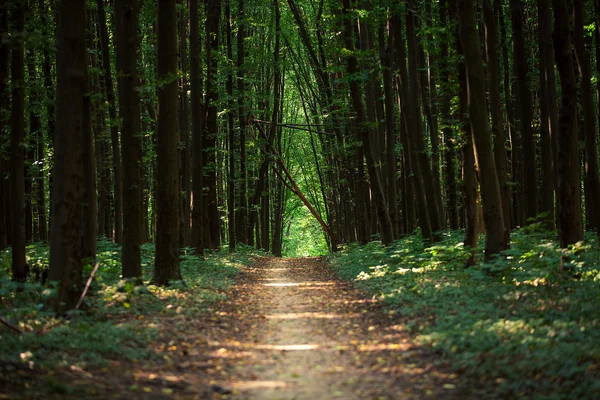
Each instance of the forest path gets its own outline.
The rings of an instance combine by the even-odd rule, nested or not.
[[[212,331],[217,337],[208,338],[211,357],[229,360],[222,365],[223,376],[212,380],[214,392],[231,391],[227,398],[244,399],[380,399],[445,398],[459,397],[454,385],[456,377],[443,372],[435,358],[416,345],[398,320],[386,314],[382,308],[372,300],[366,299],[349,284],[339,281],[321,258],[282,259],[262,258],[245,270],[230,301],[233,309],[222,311],[220,325],[234,329],[222,332]]]

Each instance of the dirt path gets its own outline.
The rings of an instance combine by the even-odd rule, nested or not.
[[[362,297],[347,284],[336,280],[323,261],[317,258],[289,259],[263,258],[247,271],[246,283],[238,287],[236,307],[233,314],[222,315],[233,319],[224,323],[229,326],[241,325],[240,335],[211,338],[208,343],[213,350],[210,356],[229,360],[224,366],[228,376],[224,379],[215,379],[213,389],[233,392],[227,398],[252,399],[381,399],[450,398],[456,395],[452,376],[438,372],[433,359],[412,343],[404,330],[375,303]]]
[[[388,314],[381,305],[359,293],[348,283],[341,282],[320,258],[282,259],[263,257],[242,271],[237,284],[229,290],[227,300],[197,317],[184,315],[148,317],[148,322],[160,328],[152,346],[159,358],[135,363],[113,360],[110,367],[88,372],[78,369],[62,371],[60,380],[68,382],[75,390],[73,394],[59,393],[44,398],[52,399],[80,398],[159,399],[281,399],[292,400],[367,399],[449,399],[482,398],[476,395],[469,396],[459,384],[457,376],[445,373],[447,369],[439,357],[419,347],[404,329],[402,317]]]

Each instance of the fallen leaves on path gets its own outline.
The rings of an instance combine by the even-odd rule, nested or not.
[[[97,371],[69,370],[61,372],[61,379],[72,378],[70,384],[91,385],[86,392],[88,398],[168,399],[378,399],[465,398],[458,388],[457,375],[446,374],[443,362],[416,345],[403,327],[404,322],[398,315],[390,315],[373,299],[366,299],[349,284],[339,281],[321,258],[282,259],[263,257],[244,270],[225,300],[209,311],[194,317],[179,315],[173,317],[157,316],[151,322],[160,326],[159,335],[153,342],[154,350],[162,356],[158,362],[135,364],[116,361],[111,367]],[[56,398],[67,398],[64,393]]]

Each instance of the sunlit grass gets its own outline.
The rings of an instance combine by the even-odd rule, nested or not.
[[[468,383],[479,386],[485,398],[512,398],[521,397],[552,398],[597,398],[600,393],[600,273],[597,245],[580,244],[567,252],[559,249],[552,235],[534,226],[513,233],[511,247],[502,257],[490,263],[464,269],[469,254],[462,244],[462,232],[448,232],[441,243],[426,248],[418,235],[402,239],[386,249],[376,242],[361,247],[352,245],[340,254],[332,256],[332,263],[342,277],[355,281],[357,286],[382,300],[404,320],[406,328],[416,336],[417,342],[440,352],[452,368],[462,373]],[[568,255],[568,261],[561,272],[560,255]],[[594,235],[589,235],[587,243],[595,243]]]

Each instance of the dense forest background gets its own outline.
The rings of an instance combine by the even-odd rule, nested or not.
[[[510,230],[532,224],[558,233],[561,248],[583,241],[584,230],[595,230],[600,224],[600,192],[597,156],[600,54],[600,3],[582,0],[384,1],[217,0],[161,1],[0,1],[0,147],[0,248],[12,247],[12,278],[24,281],[31,268],[25,260],[25,245],[38,240],[50,242],[49,280],[60,282],[61,304],[72,306],[79,297],[83,266],[96,258],[96,237],[106,237],[122,245],[123,277],[140,277],[140,244],[152,241],[157,247],[153,281],[162,285],[179,278],[179,248],[193,248],[200,253],[242,243],[282,255],[320,253],[351,242],[367,243],[377,237],[385,246],[417,229],[428,244],[441,240],[446,229],[465,229],[464,246],[473,249],[469,264],[476,262],[478,235],[485,232],[484,258],[489,261],[511,245]]]

